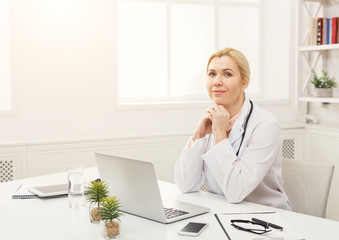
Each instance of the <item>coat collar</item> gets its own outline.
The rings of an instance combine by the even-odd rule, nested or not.
[[[241,112],[238,118],[235,122],[232,128],[228,138],[231,144],[233,145],[233,143],[239,139],[242,135],[244,131],[244,123],[247,116],[250,110],[251,105],[249,100],[246,96],[244,103],[242,107]]]

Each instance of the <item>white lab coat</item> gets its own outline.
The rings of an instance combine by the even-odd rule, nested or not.
[[[176,163],[175,170],[175,181],[178,187],[184,192],[188,192],[199,191],[202,185],[207,182],[208,190],[211,192],[224,195],[227,201],[231,203],[237,203],[244,200],[252,202],[284,209],[291,210],[290,204],[288,198],[283,189],[283,181],[281,175],[281,165],[282,151],[280,126],[276,119],[271,114],[254,104],[251,116],[248,122],[246,133],[238,156],[235,155],[240,145],[242,134],[244,132],[243,125],[246,118],[250,110],[250,100],[246,98],[238,118],[234,124],[228,138],[215,145],[215,140],[213,134],[209,134],[202,138],[198,139],[189,148],[190,138]]]

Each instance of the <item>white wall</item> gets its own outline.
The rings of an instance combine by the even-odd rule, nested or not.
[[[117,109],[116,100],[116,72],[114,67],[116,63],[114,1],[108,0],[95,1],[65,0],[10,0],[11,68],[13,88],[14,110],[11,114],[0,115],[0,124],[1,128],[0,141],[7,141],[68,138],[85,136],[130,135],[149,133],[184,132],[191,132],[207,106],[183,107],[161,107],[146,109]],[[269,104],[264,106],[274,113],[282,123],[300,120],[300,114],[291,101],[279,106]],[[272,36],[266,35],[266,41],[272,41]],[[293,53],[289,58],[294,59]],[[146,63],[140,63],[148,67]]]
[[[188,127],[182,121],[184,115],[186,119],[197,119],[197,113],[193,109],[188,116],[183,110],[166,110],[118,111],[115,104],[115,77],[114,64],[116,53],[114,47],[114,16],[113,1],[61,1],[32,0],[28,1],[11,1],[11,31],[12,79],[14,86],[15,111],[13,115],[0,118],[1,132],[1,138],[7,140],[43,138],[52,138],[89,135],[127,134],[149,131],[179,131]]]
[[[8,110],[11,104],[10,99],[11,101],[10,90],[10,65],[9,61],[10,57],[10,49],[9,26],[9,1],[5,0],[6,1],[0,1],[0,110]]]

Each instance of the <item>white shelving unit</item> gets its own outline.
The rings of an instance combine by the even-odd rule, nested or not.
[[[324,45],[308,46],[303,46],[299,47],[299,51],[302,52],[308,52],[317,51],[334,50],[339,49],[339,44],[327,44],[329,45]]]
[[[312,46],[308,46],[307,40],[308,34],[308,28],[306,24],[304,24],[308,22],[308,19],[304,20],[302,14],[306,12],[306,18],[326,17],[326,9],[329,3],[334,1],[328,0],[299,0],[298,2],[297,17],[298,21],[297,28],[297,47],[298,51],[297,56],[297,98],[299,102],[312,102],[339,103],[339,98],[319,98],[310,96],[308,93],[309,80],[312,75],[312,70],[317,66],[321,60],[323,69],[326,69],[326,57],[329,51],[339,51],[339,44],[318,45]],[[312,6],[310,7],[309,3],[312,3]],[[338,79],[339,79],[339,76],[334,76]],[[334,2],[339,4],[339,2]],[[338,15],[339,18],[339,12]]]
[[[311,97],[299,97],[299,99],[298,100],[302,102],[312,102],[329,103],[339,103],[339,98],[325,98],[315,97],[309,96]]]

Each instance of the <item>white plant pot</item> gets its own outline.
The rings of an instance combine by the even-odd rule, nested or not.
[[[333,89],[334,88],[313,88],[311,94],[312,92],[312,96],[317,97],[332,97]]]

